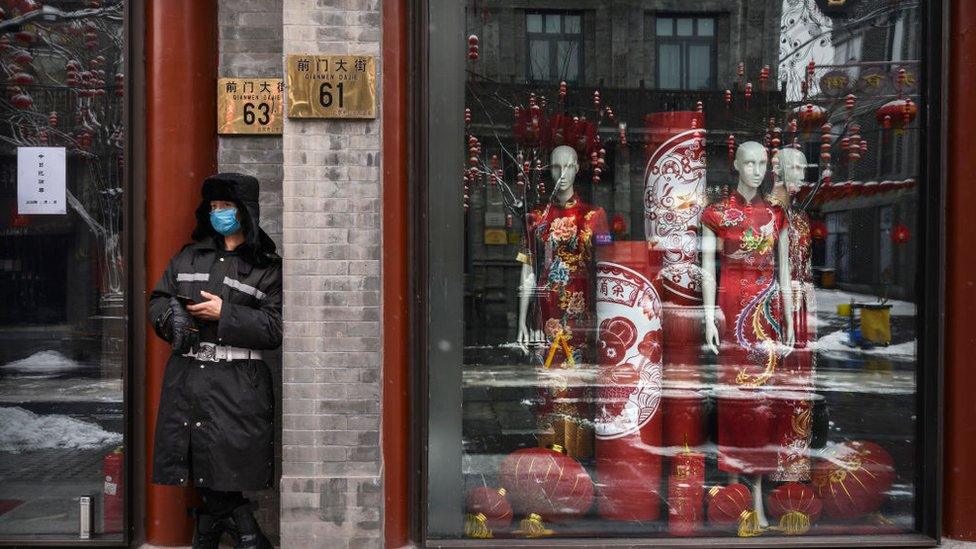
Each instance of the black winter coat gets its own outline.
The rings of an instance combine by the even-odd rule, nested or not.
[[[269,369],[263,360],[200,361],[174,353],[166,365],[156,425],[153,458],[153,482],[158,484],[191,485],[218,490],[254,490],[269,487],[273,482],[274,404],[273,381]],[[217,322],[198,322],[201,341],[259,350],[272,350],[280,346],[282,337],[281,305],[282,289],[280,259],[274,253],[273,243],[258,227],[257,180],[235,174],[220,174],[217,181],[225,192],[229,189],[239,205],[247,243],[233,252],[224,251],[223,240],[209,225],[208,181],[204,187],[204,200],[197,212],[198,225],[193,237],[202,237],[175,256],[151,294],[149,316],[154,329],[162,338],[167,332],[163,327],[171,296],[184,295],[202,302],[201,289],[222,298],[221,316]]]

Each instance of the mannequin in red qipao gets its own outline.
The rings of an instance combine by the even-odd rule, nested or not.
[[[767,201],[758,191],[766,175],[768,160],[766,150],[759,142],[742,143],[737,150],[734,165],[739,175],[738,187],[731,196],[706,207],[702,214],[702,239],[703,301],[705,313],[705,342],[708,348],[719,355],[719,383],[727,387],[719,396],[719,468],[737,477],[739,473],[754,474],[753,495],[761,526],[766,526],[762,505],[761,475],[774,470],[763,448],[775,442],[766,435],[770,418],[769,405],[761,389],[770,381],[794,342],[792,303],[789,298],[790,274],[788,237],[783,209]],[[725,321],[721,334],[715,318],[716,297]],[[721,264],[721,277],[716,286],[716,262]]]
[[[547,371],[541,377],[543,403],[538,412],[540,446],[559,444],[572,457],[590,457],[593,450],[591,398],[587,398],[584,383],[575,381],[568,371],[585,362],[591,362],[596,329],[595,322],[594,278],[595,274],[594,250],[596,245],[611,242],[604,210],[581,201],[575,192],[574,183],[578,168],[577,152],[572,147],[561,146],[554,149],[551,156],[551,173],[555,185],[552,201],[537,208],[528,214],[528,258],[523,265],[520,290],[518,343],[525,346],[541,341],[542,358],[546,359],[555,348]],[[573,358],[571,360],[558,340],[564,337]],[[529,310],[535,304],[536,318],[530,327]]]

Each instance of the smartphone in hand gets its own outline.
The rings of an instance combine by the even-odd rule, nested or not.
[[[194,305],[198,303],[194,299],[187,296],[177,295],[176,298],[181,304],[184,308],[189,305]]]

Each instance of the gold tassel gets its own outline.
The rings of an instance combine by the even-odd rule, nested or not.
[[[520,521],[520,529],[514,533],[532,538],[537,537],[542,537],[551,535],[555,532],[546,528],[541,516],[535,513],[531,513]]]
[[[759,535],[763,532],[759,524],[759,518],[758,513],[754,510],[742,511],[739,517],[737,533],[739,537],[754,537]]]
[[[809,517],[805,514],[797,511],[789,511],[780,518],[779,525],[779,530],[786,535],[801,535],[807,533],[810,529],[811,525]]]
[[[467,514],[465,524],[465,535],[470,538],[487,539],[493,537],[491,530],[488,527],[486,522],[487,518],[482,512],[477,514]]]
[[[717,485],[712,487],[708,490],[708,492],[709,496],[713,498],[721,491],[722,487]]]

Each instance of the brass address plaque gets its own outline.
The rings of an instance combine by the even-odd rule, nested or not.
[[[219,78],[218,83],[217,96],[218,100],[217,119],[217,134],[251,134],[280,135],[282,131],[283,116],[282,97],[283,83],[281,78],[260,78],[256,79],[234,78]]]
[[[376,61],[374,56],[356,55],[326,56],[304,55],[287,55],[286,78],[288,94],[288,116],[292,118],[337,118],[372,119],[376,117]]]

